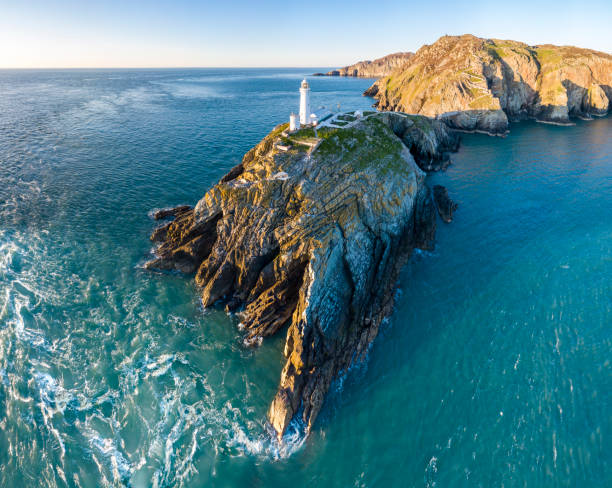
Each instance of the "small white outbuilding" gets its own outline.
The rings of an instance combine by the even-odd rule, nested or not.
[[[291,131],[295,131],[299,129],[300,127],[300,122],[298,118],[297,114],[296,114],[292,112],[290,115],[289,124],[289,130]]]

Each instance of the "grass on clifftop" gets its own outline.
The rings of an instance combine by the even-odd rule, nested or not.
[[[316,139],[314,129],[310,127],[303,128],[287,136],[282,136],[282,132],[287,128],[286,124],[276,128],[270,135],[276,138],[281,144],[292,147],[290,153],[296,152],[305,152],[311,147],[299,142],[310,143],[321,140],[313,155],[320,164],[334,165],[340,171],[352,171],[359,172],[371,169],[382,177],[391,172],[401,173],[414,171],[412,167],[407,163],[402,155],[405,146],[386,124],[374,115],[361,121],[350,128],[325,126],[318,129]],[[426,117],[415,115],[405,115],[414,122],[415,126],[425,132],[429,132],[433,130]]]
[[[541,65],[548,64],[558,65],[563,59],[560,52],[558,50],[549,48],[540,48],[540,47],[535,50],[538,60]]]
[[[347,167],[355,171],[363,171],[371,168],[382,177],[390,172],[403,172],[411,170],[401,155],[404,145],[383,122],[374,117],[370,118],[348,129],[335,129],[327,127],[318,132],[322,140],[316,152],[317,159],[322,164],[333,164],[339,168]]]
[[[413,125],[423,132],[427,134],[431,133],[433,131],[433,127],[431,123],[427,117],[419,115],[409,114],[403,114],[415,124]]]

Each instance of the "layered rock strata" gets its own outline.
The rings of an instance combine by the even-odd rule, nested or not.
[[[393,110],[436,117],[456,129],[486,132],[492,134],[505,134],[509,121],[533,118],[540,121],[567,125],[572,117],[588,117],[605,115],[609,112],[612,95],[612,56],[605,53],[568,46],[539,45],[530,46],[521,42],[479,38],[471,35],[442,37],[432,45],[425,45],[401,68],[374,83],[364,94],[377,98],[376,104],[380,110]]]
[[[205,308],[219,302],[240,315],[247,344],[257,345],[266,337],[281,331],[286,333],[284,352],[286,359],[278,389],[269,409],[269,421],[281,439],[291,421],[302,421],[306,432],[310,431],[333,379],[363,357],[378,331],[382,319],[390,313],[398,272],[414,248],[431,248],[436,226],[435,212],[430,189],[424,184],[425,174],[417,163],[427,166],[455,148],[458,140],[443,124],[423,118],[390,113],[372,115],[345,129],[320,128],[317,141],[309,128],[287,135],[286,125],[277,127],[245,156],[240,162],[192,208],[183,206],[173,213],[163,212],[175,219],[155,230],[150,238],[159,244],[156,258],[147,264],[147,268],[194,272]]]

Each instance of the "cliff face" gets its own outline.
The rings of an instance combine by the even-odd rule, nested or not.
[[[391,310],[395,283],[401,267],[414,248],[430,248],[435,231],[435,213],[431,193],[424,182],[425,174],[414,159],[427,166],[433,159],[443,160],[445,152],[456,147],[457,139],[441,123],[423,118],[390,113],[372,115],[342,129],[320,128],[318,142],[309,128],[290,136],[283,132],[287,126],[278,126],[192,208],[181,207],[158,216],[175,216],[173,221],[155,230],[151,238],[160,244],[156,251],[157,258],[147,264],[148,268],[195,272],[196,283],[201,287],[204,307],[221,301],[240,314],[247,344],[255,345],[286,326],[285,363],[278,388],[269,410],[269,419],[280,439],[293,418],[302,420],[308,433],[321,407],[332,380],[365,354],[383,319]],[[313,150],[304,144],[316,145]]]
[[[570,122],[570,117],[588,117],[608,114],[612,97],[612,56],[605,53],[573,47],[545,45],[529,46],[520,42],[478,38],[470,35],[458,36],[444,36],[433,44],[422,47],[404,67],[377,81],[364,94],[376,97],[378,108],[438,117],[452,127],[467,130],[478,130],[498,134],[506,132],[509,120],[532,118],[542,121],[565,124]]]
[[[415,53],[407,52],[398,52],[370,61],[362,61],[355,64],[325,73],[316,73],[315,76],[343,76],[373,78],[379,78],[390,75],[392,71],[405,65]]]

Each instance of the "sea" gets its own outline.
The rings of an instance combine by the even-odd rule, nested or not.
[[[265,413],[277,387],[283,363],[284,332],[253,349],[244,346],[237,318],[219,308],[203,309],[192,277],[149,272],[142,267],[151,256],[152,210],[182,204],[194,204],[257,142],[298,108],[300,80],[308,78],[314,109],[349,110],[369,108],[374,101],[361,95],[373,80],[309,76],[316,69],[171,69],[159,70],[0,70],[0,487],[8,487],[552,487],[612,487],[612,118],[603,118],[563,127],[527,122],[513,124],[507,138],[465,134],[448,170],[427,176],[429,185],[443,184],[459,205],[452,224],[439,223],[434,251],[414,253],[398,280],[394,312],[385,322],[366,359],[335,381],[309,438],[296,435],[279,445],[271,436]]]

